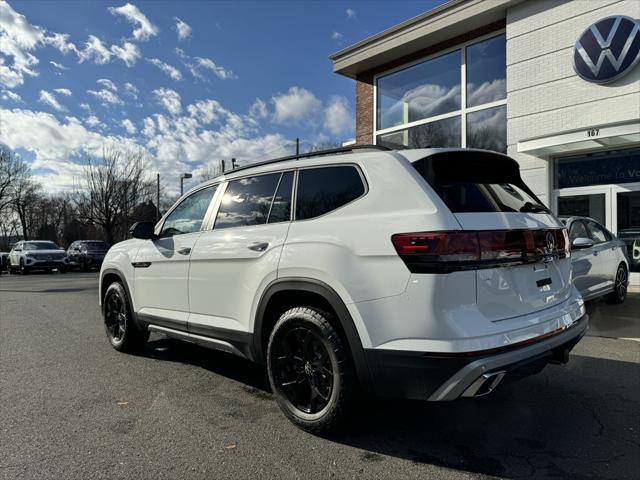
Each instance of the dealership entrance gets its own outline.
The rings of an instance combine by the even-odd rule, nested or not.
[[[640,286],[640,148],[617,150],[554,158],[555,172],[554,206],[558,216],[587,216],[595,219],[625,242],[630,263],[630,281],[632,285]]]

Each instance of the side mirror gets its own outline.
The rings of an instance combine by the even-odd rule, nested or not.
[[[137,222],[132,225],[129,231],[132,237],[135,238],[147,240],[156,238],[154,231],[156,225],[152,222]]]
[[[571,245],[572,249],[576,250],[589,248],[593,246],[594,246],[594,242],[590,239],[582,237],[581,237],[574,239]]]

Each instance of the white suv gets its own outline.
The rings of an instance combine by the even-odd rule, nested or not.
[[[357,391],[431,401],[444,401],[488,394],[502,381],[537,372],[548,363],[565,363],[569,352],[586,331],[588,319],[581,296],[571,283],[571,264],[567,232],[522,181],[517,163],[507,156],[488,151],[465,149],[429,149],[394,151],[371,147],[342,149],[270,161],[234,170],[199,186],[183,196],[158,224],[140,223],[131,228],[134,239],[114,245],[105,257],[100,276],[100,300],[109,341],[117,350],[141,349],[150,332],[158,332],[266,364],[273,394],[286,416],[305,430],[320,431],[335,427],[347,414]]]

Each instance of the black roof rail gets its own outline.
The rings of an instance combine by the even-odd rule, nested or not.
[[[372,149],[382,151],[388,151],[393,150],[387,147],[378,145],[355,145],[351,146],[322,150],[318,151],[286,156],[254,163],[223,172],[223,175],[252,168],[271,164],[290,160],[294,160],[328,155],[348,153],[358,150]]]

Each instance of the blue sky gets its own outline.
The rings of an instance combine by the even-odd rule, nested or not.
[[[176,178],[180,171],[200,172],[207,164],[234,156],[244,163],[288,153],[293,138],[300,137],[305,145],[348,140],[354,133],[354,82],[333,73],[327,56],[362,39],[441,4],[443,0],[421,1],[291,1],[287,2],[157,1],[115,2],[91,1],[0,1],[0,139],[31,163],[37,178],[50,190],[68,190],[77,185],[84,157],[98,154],[104,144],[145,151],[151,160],[150,169],[168,178]]]

